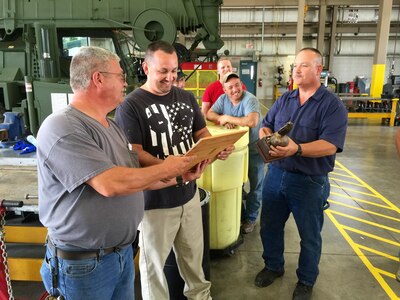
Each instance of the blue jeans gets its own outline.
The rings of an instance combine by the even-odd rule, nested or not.
[[[284,269],[284,230],[285,224],[291,212],[292,213],[301,239],[300,246],[301,246],[300,255],[298,262],[298,267],[296,271],[299,281],[306,285],[313,285],[319,273],[318,266],[320,260],[322,243],[321,232],[323,225],[324,218],[323,213],[323,207],[330,193],[330,185],[327,175],[321,176],[310,176],[299,173],[291,173],[279,168],[275,167],[270,164],[263,183],[262,199],[261,226],[261,236],[263,247],[263,259],[267,268],[274,271],[280,271]]]
[[[58,258],[58,277],[59,275],[58,286],[59,292],[64,296],[66,300],[77,300],[86,299],[107,300],[134,299],[134,264],[132,247],[130,246],[115,252],[113,252],[104,256],[100,255],[99,258],[92,258],[80,260],[69,260]],[[53,268],[55,264],[52,251],[47,246],[46,256],[40,271],[46,290],[49,291],[52,289],[52,277],[49,263]]]
[[[249,162],[248,175],[250,186],[250,190],[246,197],[246,204],[241,218],[245,221],[247,220],[255,222],[258,216],[258,213],[261,206],[262,187],[262,183],[264,176],[264,163],[261,157],[256,149],[255,144],[249,146]]]

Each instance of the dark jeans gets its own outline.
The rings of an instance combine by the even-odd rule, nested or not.
[[[264,261],[267,268],[274,271],[279,271],[284,269],[284,226],[291,212],[293,214],[301,240],[300,244],[301,248],[298,264],[297,275],[300,282],[307,285],[314,285],[319,272],[318,265],[320,260],[322,243],[321,234],[324,219],[323,212],[323,207],[329,195],[330,187],[328,176],[310,176],[299,173],[291,173],[279,168],[275,167],[270,164],[263,183],[262,198],[261,225],[261,237],[264,249],[263,254]]]
[[[246,197],[246,204],[243,209],[242,216],[242,221],[250,221],[255,222],[258,216],[259,211],[261,204],[262,184],[264,176],[264,163],[261,157],[258,153],[254,145],[249,145],[249,160],[248,177],[250,185],[250,190]]]

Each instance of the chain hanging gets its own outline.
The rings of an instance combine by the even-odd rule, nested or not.
[[[4,208],[0,206],[0,249],[3,262],[5,276],[7,287],[9,298],[9,300],[14,300],[11,282],[7,260],[7,256],[5,238],[5,216],[6,212]]]

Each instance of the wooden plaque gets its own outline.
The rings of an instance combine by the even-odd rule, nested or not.
[[[233,131],[213,136],[202,138],[195,144],[193,146],[184,156],[190,156],[195,155],[197,156],[196,160],[192,164],[190,168],[196,165],[205,159],[209,159],[213,160],[219,153],[230,145],[232,145],[238,141],[245,133],[246,135],[247,130],[231,130]]]
[[[271,156],[269,153],[270,147],[267,141],[266,137],[262,137],[264,138],[259,139],[257,143],[256,144],[256,148],[259,154],[262,158],[264,162],[264,163],[268,163],[272,161],[284,158],[285,157]]]

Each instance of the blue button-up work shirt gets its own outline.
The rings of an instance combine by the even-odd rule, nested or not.
[[[288,136],[298,144],[306,143],[318,140],[324,140],[331,143],[337,147],[337,152],[342,152],[343,150],[347,126],[347,111],[345,107],[338,97],[322,86],[302,105],[300,105],[299,98],[299,91],[295,90],[284,94],[275,102],[263,120],[262,127],[268,127],[274,132],[278,130],[288,121],[292,121],[294,126]],[[296,172],[303,173],[307,175],[325,175],[332,171],[334,166],[335,155],[331,155],[317,158],[301,157],[291,157],[271,162],[278,167],[290,172]]]

